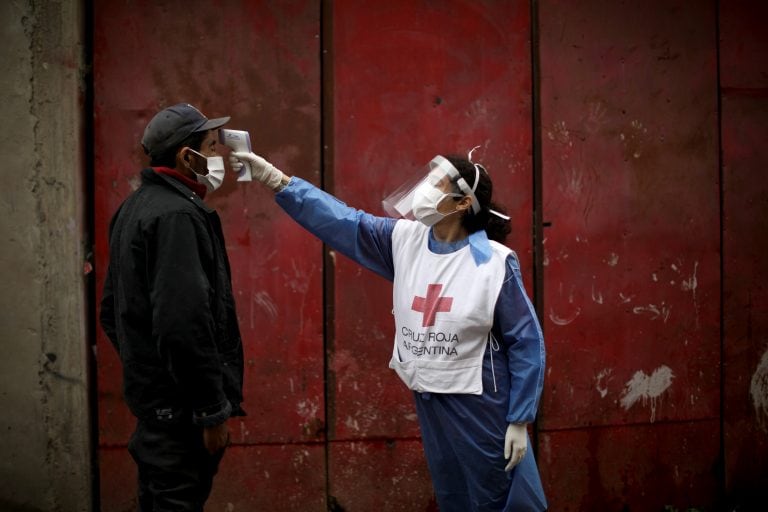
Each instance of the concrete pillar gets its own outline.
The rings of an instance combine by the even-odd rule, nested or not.
[[[88,391],[88,343],[85,263],[86,255],[84,121],[84,16],[82,0],[41,1],[6,0],[0,3],[0,92],[0,118],[4,127],[0,131],[0,262],[3,290],[0,294],[0,334],[3,354],[0,358],[0,511],[91,511],[92,478]]]

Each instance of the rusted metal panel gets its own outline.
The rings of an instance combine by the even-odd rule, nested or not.
[[[319,512],[327,510],[325,494],[325,449],[323,445],[281,444],[277,445],[237,445],[229,447],[221,463],[206,510],[241,511],[245,512],[266,510]],[[135,512],[137,504],[133,485],[137,478],[136,467],[128,452],[121,448],[107,448],[100,451],[100,466],[108,472],[109,478],[102,477],[100,510],[104,512]]]
[[[401,1],[373,3],[349,1],[333,2],[333,180],[335,193],[349,204],[383,216],[380,200],[407,179],[421,173],[427,163],[436,153],[465,153],[476,145],[483,146],[472,156],[486,164],[495,184],[495,198],[510,209],[515,230],[508,243],[519,252],[527,277],[531,268],[531,165],[529,8],[527,2]],[[410,396],[387,365],[392,346],[391,285],[342,257],[335,259],[335,346],[329,363],[335,382],[332,406],[333,437],[339,439],[419,435]]]
[[[542,2],[539,17],[541,22],[542,110],[544,220],[553,223],[545,231],[545,323],[549,353],[543,417],[545,429],[717,417],[719,411],[719,213],[717,137],[716,48],[712,39],[713,9],[698,2],[659,2],[636,4],[594,1],[584,3]]]
[[[705,478],[717,462],[718,422],[720,401],[720,287],[717,92],[715,5],[692,1],[631,3],[602,1],[580,2],[539,2],[540,39],[543,218],[552,225],[544,229],[544,323],[549,357],[541,415],[542,439],[553,438],[552,457],[545,457],[541,467],[553,510],[620,510],[622,501],[634,509],[648,509],[642,503],[684,503],[688,494],[670,478],[670,467],[696,475],[702,498],[688,503],[712,504],[715,480]],[[702,451],[691,458],[677,447],[682,434],[696,440]],[[573,470],[572,450],[580,450],[583,467],[577,476],[567,477]],[[667,431],[681,432],[676,438],[663,438]],[[567,449],[571,437],[579,447]]]
[[[418,440],[392,440],[368,440],[352,442],[334,442],[329,445],[329,473],[334,476],[330,481],[330,495],[333,502],[341,510],[351,511],[414,512],[437,512],[437,507],[429,480],[428,472],[422,452],[422,443]]]
[[[768,67],[765,63],[768,52],[768,33],[765,29],[765,21],[768,17],[768,3],[761,0],[730,0],[726,2],[718,2],[720,46],[720,84],[725,89],[750,89],[755,90],[768,88]]]
[[[325,447],[321,444],[279,444],[277,445],[257,445],[235,446],[228,450],[223,461],[212,493],[206,505],[206,510],[217,511],[248,512],[252,511],[321,512],[328,510],[326,502],[325,457]]]
[[[101,468],[98,510],[105,512],[136,512],[137,506],[135,483],[138,477],[135,463],[128,452],[124,447],[116,447],[106,448],[102,446],[99,452],[99,467]]]
[[[768,4],[754,0],[720,3],[720,79],[723,92],[722,105],[723,223],[724,405],[723,427],[724,431],[725,489],[729,505],[733,507],[768,503],[768,305],[768,293],[765,286],[768,276],[765,266],[768,247],[768,174],[766,167],[768,152],[765,142],[768,137],[768,67],[763,64],[768,46],[768,33],[761,22],[768,16]]]
[[[121,201],[138,185],[138,171],[147,162],[138,144],[145,125],[158,109],[177,102],[191,102],[210,116],[232,115],[231,127],[249,130],[254,148],[282,168],[315,182],[319,182],[320,152],[320,79],[319,46],[320,8],[317,2],[299,0],[288,2],[188,2],[180,1],[156,2],[143,1],[99,2],[94,6],[95,184],[97,287],[100,295],[107,258],[107,222]],[[324,417],[322,279],[322,246],[280,212],[270,192],[254,184],[238,184],[231,177],[207,202],[221,213],[233,275],[233,284],[245,349],[246,364],[244,408],[251,414],[233,422],[233,441],[241,446],[323,440]],[[119,362],[100,329],[98,345],[98,375],[101,445],[124,445],[134,424],[121,399]],[[278,499],[291,484],[255,489],[230,486],[226,479],[219,479],[220,492],[234,499],[252,494]],[[134,493],[132,486],[114,486],[110,469],[102,466],[102,492]],[[324,486],[310,486],[320,500]]]
[[[717,459],[719,448],[719,425],[717,419],[690,423],[671,423],[640,426],[582,429],[541,433],[538,460],[549,502],[549,510],[560,512],[614,511],[711,510],[717,498],[718,484],[713,462]]]
[[[723,191],[724,321],[724,418],[725,488],[734,504],[752,501],[768,503],[768,292],[765,285],[768,275],[765,264],[768,245],[768,176],[766,169],[768,158],[768,95],[759,98],[732,96],[723,97],[722,104]]]

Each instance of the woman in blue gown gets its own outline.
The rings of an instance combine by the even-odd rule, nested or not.
[[[294,220],[335,250],[394,283],[395,318],[398,329],[391,365],[413,392],[426,457],[440,512],[495,511],[543,511],[547,506],[534,455],[528,448],[527,426],[534,421],[543,385],[545,353],[542,331],[522,281],[517,255],[500,244],[509,231],[508,220],[491,201],[492,183],[484,167],[465,158],[437,156],[432,162],[430,173],[410,193],[407,207],[419,221],[375,216],[353,208],[298,177],[289,177],[254,153],[232,152],[229,163],[237,171],[245,160],[250,163],[254,177],[276,192],[276,201]],[[414,296],[412,307],[398,305],[398,288],[407,287],[413,278],[402,267],[418,266],[422,252],[428,260],[419,268],[432,269],[430,257],[463,257],[454,263],[445,259],[449,274],[471,288],[473,282],[486,282],[492,296],[487,317],[490,330],[475,348],[477,377],[464,378],[453,370],[461,378],[441,383],[441,372],[428,369],[439,365],[456,365],[450,361],[432,363],[413,374],[409,364],[419,365],[423,356],[439,352],[437,359],[448,359],[450,333],[432,347],[423,343],[438,318],[448,317],[453,304],[443,307],[434,299],[427,315],[426,298]],[[424,332],[419,335],[396,320],[400,311],[403,317],[410,313],[423,320]],[[439,392],[443,389],[454,390],[454,380],[465,381],[458,392]],[[481,289],[472,293],[481,298],[490,294]],[[494,261],[500,261],[495,270],[490,270]],[[424,282],[441,278],[430,276]]]

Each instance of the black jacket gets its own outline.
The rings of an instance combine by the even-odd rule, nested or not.
[[[143,169],[141,186],[126,199],[110,223],[110,260],[105,282],[100,315],[101,325],[118,351],[122,362],[125,401],[134,415],[143,420],[184,421],[190,418],[197,424],[207,426],[219,424],[232,415],[242,415],[243,352],[231,284],[231,275],[219,216],[180,181],[149,169]]]

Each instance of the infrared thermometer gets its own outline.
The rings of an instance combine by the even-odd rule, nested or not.
[[[228,129],[219,129],[219,142],[237,152],[251,152],[251,145],[249,133],[247,131]],[[250,162],[242,161],[243,167],[237,173],[237,182],[252,181],[252,172]]]

